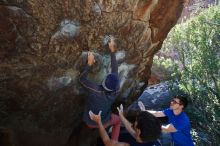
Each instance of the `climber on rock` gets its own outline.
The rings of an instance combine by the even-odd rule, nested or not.
[[[98,126],[95,122],[90,119],[89,115],[89,111],[92,110],[96,115],[101,109],[102,113],[102,123],[104,123],[104,127],[106,128],[110,126],[114,126],[112,128],[112,139],[117,140],[120,132],[120,125],[121,123],[118,115],[112,113],[111,111],[111,107],[115,100],[118,93],[120,87],[120,83],[118,75],[118,68],[115,53],[116,50],[115,45],[114,39],[115,38],[111,37],[109,43],[108,41],[108,46],[110,51],[111,59],[111,73],[107,75],[102,84],[98,84],[91,81],[87,79],[87,76],[91,68],[95,61],[93,53],[91,52],[88,53],[88,60],[87,64],[81,73],[79,77],[79,81],[87,91],[86,103],[83,116],[83,121],[87,124],[89,128],[97,128]]]

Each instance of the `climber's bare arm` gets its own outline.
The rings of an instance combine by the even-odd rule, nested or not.
[[[98,115],[95,115],[91,110],[89,113],[91,119],[97,123],[98,125],[100,135],[103,142],[105,146],[131,146],[128,144],[123,142],[119,142],[117,141],[111,140],[106,131],[101,121],[101,110]]]

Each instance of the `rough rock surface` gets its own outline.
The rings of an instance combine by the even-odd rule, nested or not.
[[[173,95],[171,91],[169,91],[169,83],[167,82],[161,82],[161,83],[150,86],[146,88],[143,92],[139,98],[138,96],[138,100],[130,105],[128,109],[132,109],[135,110],[139,109],[137,102],[140,101],[142,101],[144,104],[146,109],[150,110],[154,110],[159,111],[157,110],[162,110],[169,107],[170,101]]]
[[[139,93],[141,87],[146,87],[146,82],[150,75],[150,71],[154,54],[160,49],[163,42],[169,31],[176,23],[182,12],[184,0],[98,0],[94,1],[88,0],[0,0],[0,92],[0,123],[1,127],[7,127],[16,133],[20,136],[19,132],[25,131],[27,137],[44,137],[48,136],[48,140],[53,135],[62,139],[54,138],[57,142],[45,145],[57,145],[62,144],[69,135],[72,129],[77,127],[80,123],[84,104],[83,91],[77,80],[80,70],[86,62],[86,51],[96,51],[96,63],[90,76],[94,81],[101,82],[109,70],[109,55],[105,45],[105,36],[111,34],[116,38],[118,51],[117,56],[121,82],[121,89],[120,98],[126,99]],[[38,143],[30,138],[28,143],[34,143],[40,145],[47,142],[39,140]],[[22,138],[18,138],[23,146],[28,145]]]

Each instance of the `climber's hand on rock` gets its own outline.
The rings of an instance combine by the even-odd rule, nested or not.
[[[88,52],[88,65],[91,66],[93,65],[95,61],[94,56],[92,52]]]
[[[111,52],[115,52],[116,48],[115,50],[115,42],[113,37],[110,37],[110,42],[108,44],[109,48]]]

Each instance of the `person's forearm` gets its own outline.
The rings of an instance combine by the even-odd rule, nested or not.
[[[98,124],[99,128],[99,132],[102,140],[105,146],[131,146],[129,144],[122,142],[115,141],[111,140],[106,131],[102,123],[101,122]]]
[[[157,111],[147,110],[146,111],[154,115],[157,114]]]
[[[146,111],[150,113],[156,117],[164,117],[165,116],[162,111],[158,111],[146,110]]]
[[[99,132],[102,140],[105,145],[106,146],[110,143],[110,139],[102,123],[101,122],[98,124],[99,128]]]
[[[80,78],[86,78],[91,67],[92,66],[86,65],[80,72]]]
[[[80,73],[79,78],[79,82],[84,84],[84,81],[85,83],[87,79],[85,78],[87,78],[90,67],[89,65],[86,65],[82,71]]]
[[[170,132],[168,131],[166,126],[161,126],[162,132],[166,132],[164,133]]]
[[[178,130],[171,124],[167,124],[169,125],[163,125],[161,126],[162,132],[176,132]]]
[[[112,73],[113,73],[117,75],[118,75],[118,66],[116,58],[115,52],[111,52],[111,65]]]
[[[90,91],[95,92],[101,93],[103,91],[99,90],[99,85],[98,85],[95,83],[87,79],[87,77],[89,72],[90,66],[87,65],[84,69],[82,73],[80,75],[78,80],[81,85]]]
[[[120,114],[122,115],[119,115],[120,118],[125,127],[129,133],[133,136],[135,136],[135,132],[132,128],[132,124],[123,116],[125,115]]]

